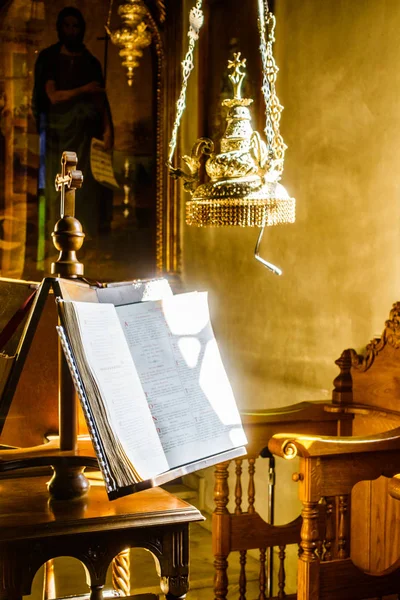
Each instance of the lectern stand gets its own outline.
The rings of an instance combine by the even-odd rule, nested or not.
[[[190,522],[204,520],[198,510],[157,487],[112,502],[108,501],[103,485],[90,486],[83,472],[85,467],[97,467],[97,461],[89,439],[79,439],[77,432],[77,400],[66,362],[59,347],[59,436],[44,445],[22,449],[15,448],[0,451],[0,472],[4,473],[23,468],[51,465],[54,473],[48,490],[45,477],[22,477],[0,480],[0,600],[19,600],[30,591],[34,574],[42,564],[57,556],[75,556],[86,566],[92,600],[101,599],[107,569],[112,559],[130,547],[143,547],[151,551],[158,562],[162,590],[168,600],[184,599],[188,588],[188,528]],[[39,288],[1,400],[0,417],[5,421],[18,380],[48,295],[51,291],[62,297],[73,290],[75,299],[95,293],[90,285],[83,280],[83,266],[77,259],[76,253],[82,246],[84,235],[80,224],[74,216],[75,190],[82,185],[82,174],[76,170],[77,159],[74,153],[64,152],[62,159],[62,173],[57,177],[56,184],[61,191],[61,217],[55,226],[53,241],[60,254],[52,269],[53,277],[45,278]]]
[[[90,442],[78,443],[77,432],[77,399],[66,361],[58,345],[59,365],[58,375],[59,403],[59,417],[58,438],[52,442],[34,448],[10,450],[0,453],[0,472],[46,465],[52,466],[54,473],[49,486],[50,495],[55,499],[64,500],[79,497],[87,492],[89,485],[82,469],[87,466],[96,467],[97,463]],[[45,278],[40,285],[8,380],[1,400],[0,419],[4,423],[34,335],[48,295],[51,291],[57,296],[64,297],[62,279],[69,279],[71,283],[81,281],[84,273],[83,264],[78,261],[76,253],[82,246],[84,238],[81,224],[75,217],[75,190],[82,186],[82,173],[76,169],[77,157],[75,153],[64,152],[61,160],[62,172],[56,177],[56,187],[61,193],[60,219],[56,224],[52,235],[54,245],[60,253],[57,261],[52,264],[52,273],[55,277]]]

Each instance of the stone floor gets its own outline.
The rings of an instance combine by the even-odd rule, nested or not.
[[[210,532],[199,524],[191,524],[190,541],[191,571],[190,579],[191,591],[187,596],[188,600],[210,600],[214,599],[213,588],[213,580],[214,574]],[[131,593],[159,593],[158,580],[152,555],[145,550],[133,549],[131,553]],[[55,563],[56,583],[56,591],[57,597],[62,597],[86,593],[87,589],[83,567],[75,559],[65,557],[56,559]],[[259,562],[249,556],[247,564],[247,577],[248,581],[247,592],[247,600],[255,600],[258,596],[258,574]],[[237,600],[239,594],[237,585],[239,570],[238,555],[232,554],[229,563],[229,576],[231,583],[228,600]],[[41,600],[42,596],[43,568],[35,576],[31,596],[25,597],[33,600]],[[109,572],[107,588],[111,589],[111,574]]]

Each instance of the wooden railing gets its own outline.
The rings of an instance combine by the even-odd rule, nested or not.
[[[229,584],[238,589],[237,600],[245,600],[248,584],[246,571],[248,552],[252,550],[251,557],[258,553],[259,567],[257,598],[263,600],[270,598],[296,598],[296,594],[290,596],[286,594],[286,552],[288,546],[294,544],[299,545],[302,520],[300,515],[293,521],[284,525],[277,526],[265,521],[256,510],[256,470],[263,459],[258,456],[266,455],[273,459],[266,449],[268,442],[274,433],[279,432],[303,431],[336,435],[340,419],[351,420],[351,415],[340,415],[330,412],[325,403],[304,403],[284,409],[271,411],[260,411],[242,414],[242,418],[249,442],[247,458],[234,460],[234,473],[230,476],[230,463],[218,464],[215,471],[215,489],[214,494],[215,508],[213,516],[213,546],[215,573],[215,600],[226,600]],[[328,498],[318,506],[317,515],[320,532],[324,532],[324,540],[319,549],[324,561],[332,560],[340,543],[336,541],[336,508],[332,499]],[[228,572],[228,558],[231,553],[238,553],[240,566],[238,581],[229,581]],[[278,563],[273,587],[272,583],[272,564],[273,556],[277,557]],[[339,547],[345,548],[345,537],[344,532]],[[264,497],[258,500],[265,506],[269,499]],[[345,515],[345,504],[343,500],[341,515]],[[342,533],[347,529],[342,518]],[[227,504],[233,507],[230,511]]]
[[[228,593],[228,555],[232,552],[238,553],[240,567],[238,581],[238,600],[246,600],[247,582],[246,568],[247,560],[247,554],[249,550],[259,550],[258,596],[259,600],[269,599],[272,588],[271,582],[272,553],[274,546],[279,549],[278,557],[279,563],[278,571],[277,598],[286,598],[285,589],[285,558],[287,545],[300,543],[301,516],[285,526],[274,526],[263,520],[256,510],[255,503],[255,477],[257,460],[254,456],[247,459],[235,459],[234,490],[235,509],[230,513],[227,506],[229,501],[229,463],[222,463],[216,467],[215,476],[215,511],[213,515],[213,542],[215,573],[215,599],[220,600],[225,600]],[[242,479],[244,469],[248,475],[247,494],[243,494]],[[247,506],[246,511],[242,508],[245,499]]]
[[[236,459],[232,485],[235,507],[231,513],[228,509],[229,497],[229,463],[225,462],[217,466],[215,472],[215,511],[213,517],[213,542],[215,574],[215,600],[225,600],[228,594],[228,585],[238,588],[237,600],[246,600],[248,579],[246,571],[248,551],[258,551],[259,566],[257,595],[254,596],[254,582],[252,586],[252,595],[258,600],[296,598],[296,594],[286,594],[286,555],[288,546],[297,545],[298,555],[311,553],[325,563],[339,559],[349,558],[350,548],[350,494],[324,497],[309,510],[304,506],[302,514],[288,524],[276,526],[266,522],[256,510],[255,502],[256,492],[255,481],[256,465],[260,462],[253,457],[247,459]],[[238,554],[240,569],[237,581],[228,581],[228,556],[232,553]],[[247,494],[243,492],[242,475],[248,473]],[[272,570],[274,556],[278,563]],[[297,571],[297,563],[289,566]],[[247,509],[243,510],[242,506],[247,500]],[[256,552],[252,552],[253,563]]]

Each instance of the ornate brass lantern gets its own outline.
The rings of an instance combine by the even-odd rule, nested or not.
[[[281,270],[260,257],[258,251],[265,226],[295,222],[295,201],[279,182],[283,171],[285,145],[279,131],[279,122],[282,109],[275,91],[275,83],[278,70],[272,52],[274,38],[275,18],[269,10],[267,0],[258,0],[259,10],[259,29],[261,41],[260,45],[263,68],[263,91],[266,107],[266,144],[260,134],[252,129],[249,107],[254,100],[242,97],[241,90],[245,74],[245,61],[238,52],[227,64],[231,72],[229,77],[233,86],[233,97],[223,101],[222,105],[227,108],[226,129],[220,143],[220,152],[216,154],[214,142],[208,138],[199,138],[194,145],[190,156],[182,156],[189,170],[184,171],[173,166],[172,162],[179,124],[184,110],[187,81],[193,66],[193,52],[203,21],[200,0],[190,14],[189,48],[183,64],[183,80],[181,94],[177,104],[177,115],[171,141],[168,165],[172,176],[184,179],[184,187],[193,197],[186,202],[186,221],[188,225],[205,226],[257,226],[261,228],[255,251],[256,258],[276,274],[281,274]],[[199,174],[202,156],[206,157],[205,168],[209,181],[199,184]],[[268,27],[268,42],[265,34]]]
[[[148,25],[149,10],[142,0],[127,0],[127,2],[120,4],[118,8],[118,13],[121,17],[122,21],[122,26],[118,29],[112,32],[110,29],[111,9],[110,11],[109,18],[106,26],[106,30],[113,43],[120,48],[119,54],[122,59],[122,65],[127,69],[128,86],[132,85],[134,70],[139,65],[139,60],[143,54],[143,49],[151,44],[152,39],[152,35]]]

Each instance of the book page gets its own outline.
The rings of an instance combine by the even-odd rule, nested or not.
[[[110,303],[116,306],[151,300],[158,300],[172,295],[172,290],[167,280],[163,278],[143,281],[125,282],[117,284],[108,284],[107,287],[96,289],[98,302],[103,303]]]
[[[111,427],[118,438],[129,460],[143,479],[148,479],[168,469],[168,467],[138,375],[113,305],[73,302],[76,314],[85,357],[99,388]]]
[[[206,292],[174,295],[164,300],[117,307],[117,312],[135,364],[165,453],[171,468],[241,446],[247,442],[231,387],[224,368],[210,322]]]

